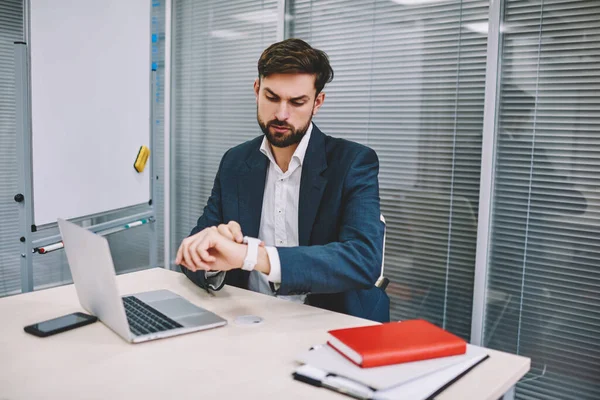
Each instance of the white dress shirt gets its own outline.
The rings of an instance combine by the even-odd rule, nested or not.
[[[313,127],[312,122],[295,151],[285,174],[277,164],[271,150],[268,140],[264,136],[260,150],[270,161],[266,177],[258,238],[264,242],[270,264],[270,273],[267,275],[256,270],[251,271],[249,279],[249,289],[263,294],[274,295],[268,282],[272,282],[277,289],[281,281],[281,266],[278,252],[276,247],[290,247],[299,245],[298,222],[299,196],[302,167]],[[205,278],[211,278],[208,285],[215,288],[220,286],[225,278],[224,273],[210,271],[205,273]],[[277,297],[297,302],[304,302],[306,295],[290,295]]]
[[[274,283],[276,288],[281,281],[281,266],[279,256],[276,247],[290,247],[299,245],[298,222],[299,196],[302,167],[313,127],[311,122],[306,133],[300,142],[293,155],[287,170],[285,174],[277,164],[268,141],[264,136],[260,151],[267,156],[270,161],[266,177],[259,232],[259,239],[263,241],[269,258],[271,271],[268,276],[255,270],[250,273],[249,284],[249,289],[261,293],[273,295],[269,282]],[[279,297],[298,302],[304,302],[306,295],[277,296]]]

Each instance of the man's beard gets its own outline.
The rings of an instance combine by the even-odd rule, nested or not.
[[[306,125],[297,130],[291,125],[283,121],[273,120],[265,124],[260,118],[258,114],[258,108],[257,110],[257,121],[262,131],[271,145],[276,147],[283,148],[300,143],[300,142],[306,133],[310,125],[312,119],[312,115]],[[272,126],[283,127],[289,128],[289,133],[285,134],[274,133],[274,134],[268,129]]]

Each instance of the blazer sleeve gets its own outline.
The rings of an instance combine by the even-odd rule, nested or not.
[[[277,293],[283,295],[313,293],[337,293],[351,290],[372,288],[379,276],[381,267],[384,226],[380,219],[380,204],[378,178],[379,164],[376,153],[371,149],[365,148],[356,155],[344,179],[344,186],[342,200],[342,216],[338,241],[323,245],[288,247],[277,247],[281,264],[281,284]]]
[[[220,163],[218,171],[215,178],[211,194],[205,207],[202,214],[197,221],[196,225],[192,230],[189,237],[201,231],[207,227],[216,226],[223,223],[221,196],[221,185],[220,178],[225,158],[227,154],[226,152]],[[223,272],[216,274],[206,274],[205,271],[198,271],[194,272],[182,266],[179,266],[183,273],[193,282],[200,287],[205,289],[209,287],[214,290],[220,290],[225,282],[225,273]]]

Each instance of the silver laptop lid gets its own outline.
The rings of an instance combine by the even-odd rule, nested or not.
[[[108,242],[104,237],[95,234],[68,221],[57,219],[70,269],[81,306],[90,313],[98,317],[101,321],[127,341],[131,341],[132,335],[130,331],[121,297],[118,290],[114,266]]]

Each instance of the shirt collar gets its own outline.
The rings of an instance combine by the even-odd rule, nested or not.
[[[310,138],[312,132],[313,126],[312,121],[304,136],[301,140],[292,157],[292,159],[296,159],[301,167],[302,166],[307,149]],[[265,134],[263,138],[260,149],[260,151],[268,157],[271,162],[277,164],[272,153],[271,148]]]

